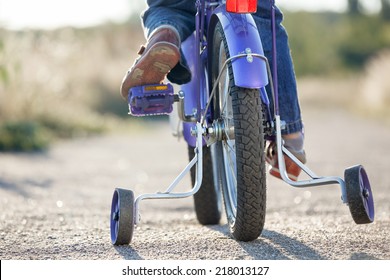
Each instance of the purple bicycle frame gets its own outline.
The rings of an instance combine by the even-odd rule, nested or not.
[[[181,86],[182,91],[185,93],[185,115],[192,115],[196,113],[198,121],[206,106],[210,87],[208,79],[207,66],[208,51],[213,49],[212,40],[212,35],[218,22],[222,25],[226,39],[230,56],[252,53],[264,56],[264,52],[258,30],[251,14],[239,14],[227,12],[224,4],[216,5],[219,1],[214,0],[208,1],[201,1],[196,1],[197,6],[196,25],[196,32],[186,40],[182,45],[182,50],[192,73],[193,79],[188,83]],[[260,59],[256,58],[250,61],[244,57],[232,60],[232,67],[235,85],[241,87],[263,89],[268,83],[268,79],[266,62]],[[196,139],[191,134],[191,127],[193,127],[193,123],[183,123],[183,136],[190,146],[196,147]],[[207,26],[207,41],[200,40],[201,34],[205,34],[204,26]],[[261,90],[262,100],[267,103],[268,99],[265,90]]]

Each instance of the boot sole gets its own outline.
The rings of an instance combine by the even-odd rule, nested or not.
[[[180,51],[176,45],[166,42],[160,42],[155,44],[143,55],[140,58],[127,74],[122,83],[121,93],[124,98],[127,98],[128,90],[132,87],[149,84],[160,84],[171,70],[180,60]]]

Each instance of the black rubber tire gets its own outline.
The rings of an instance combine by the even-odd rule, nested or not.
[[[225,85],[219,86],[213,100],[213,120],[233,119],[234,129],[234,140],[225,139],[214,144],[213,161],[215,165],[217,180],[222,190],[226,213],[231,233],[239,241],[251,241],[258,238],[264,228],[266,208],[266,179],[265,170],[263,116],[259,89],[236,88],[230,62],[226,73],[230,76],[219,81]],[[211,56],[213,60],[210,76],[213,82],[216,82],[221,66],[230,56],[222,26],[218,22],[213,37],[213,52]],[[227,98],[224,98],[222,92],[228,90]],[[227,105],[222,107],[223,99],[227,99]]]
[[[110,225],[111,235],[111,240],[113,245],[126,245],[131,242],[134,230],[134,195],[132,191],[124,189],[116,188],[113,195],[111,209]]]
[[[210,150],[206,145],[203,149],[203,176],[201,188],[199,190],[194,196],[194,203],[196,215],[198,220],[200,224],[205,225],[212,225],[219,224],[221,216],[221,197],[220,192],[215,186],[213,180],[213,174],[211,158]],[[189,160],[192,160],[194,158],[195,154],[194,148],[188,145],[188,150]],[[195,168],[191,168],[191,177],[192,185],[196,184],[195,183],[196,175]]]
[[[370,184],[368,180],[368,177],[364,169],[361,165],[356,165],[345,170],[344,174],[346,186],[347,200],[348,204],[352,217],[356,224],[362,224],[373,223],[375,214],[373,196]]]

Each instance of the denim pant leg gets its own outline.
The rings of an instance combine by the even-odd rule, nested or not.
[[[195,0],[147,0],[148,8],[142,15],[142,17],[146,38],[157,28],[162,25],[169,25],[175,27],[178,32],[182,42],[194,32],[195,28],[195,17],[196,11]],[[179,62],[167,75],[168,80],[179,85],[181,84],[188,83],[191,79],[191,72],[188,67],[183,54],[182,54]]]
[[[301,113],[298,99],[296,79],[292,59],[288,42],[288,35],[281,23],[283,19],[283,15],[280,10],[276,7],[276,34],[277,54],[279,105],[281,119],[286,122],[286,127],[282,130],[282,134],[289,134],[302,131],[303,129],[303,124],[301,118]],[[272,62],[272,38],[270,1],[262,0],[264,1],[258,1],[258,7],[257,12],[253,16],[259,31],[265,55],[271,64]],[[271,93],[269,86],[267,86],[267,93]],[[270,100],[272,103],[272,99],[270,96]]]
[[[276,9],[277,48],[278,54],[277,60],[278,66],[278,76],[279,104],[281,119],[286,122],[286,128],[281,132],[284,134],[290,134],[296,132],[302,131],[303,127],[297,93],[296,81],[293,64],[288,43],[288,39],[287,32],[281,24],[283,16],[280,10]],[[178,31],[183,42],[195,29],[195,15],[196,11],[195,4],[195,0],[147,0],[149,7],[142,16],[146,37],[155,29],[161,25],[168,24],[174,26]],[[265,54],[270,62],[272,61],[272,43],[271,20],[270,1],[264,0],[259,0],[257,13],[253,15],[261,36]],[[267,92],[271,93],[269,87]]]
[[[146,37],[151,34],[153,30],[162,25],[167,24],[173,26],[178,30],[180,37],[181,41],[183,41],[194,32],[195,28],[195,15],[196,13],[195,0],[147,0],[148,8],[142,15],[142,18]]]

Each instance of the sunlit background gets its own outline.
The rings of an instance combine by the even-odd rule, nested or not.
[[[96,1],[92,0],[85,0],[81,1],[73,0],[62,0],[58,1],[42,0],[31,1],[25,0],[0,0],[0,23],[9,28],[15,29],[28,27],[41,28],[53,28],[68,25],[82,27],[98,24],[107,21],[122,22],[126,20],[132,12],[137,12],[142,9],[145,1],[138,1],[120,0],[110,1],[100,0]]]
[[[0,150],[34,150],[48,147],[54,139],[105,133],[112,131],[126,123],[126,127],[137,124],[135,120],[127,117],[127,104],[119,97],[119,87],[123,74],[136,58],[139,47],[144,41],[139,15],[144,8],[146,1],[140,0],[50,0],[0,0]],[[292,0],[276,0],[286,15],[284,23],[288,31],[299,87],[300,98],[303,105],[317,103],[331,102],[365,116],[389,119],[390,97],[390,24],[390,0],[330,0],[324,1]]]
[[[123,22],[133,13],[139,13],[145,6],[146,1],[142,0],[117,0],[113,1],[103,0],[85,0],[81,1],[75,0],[36,0],[32,1],[28,0],[0,0],[0,24],[8,28],[16,29],[28,27],[41,28],[53,28],[65,25],[79,26],[78,27],[98,24],[106,21]],[[308,1],[306,0],[277,0],[276,3],[282,7],[292,10],[300,10],[317,11],[324,10],[342,12],[346,10],[347,6],[347,0]],[[362,5],[370,12],[374,12],[380,10],[380,1],[370,0],[361,0]]]

